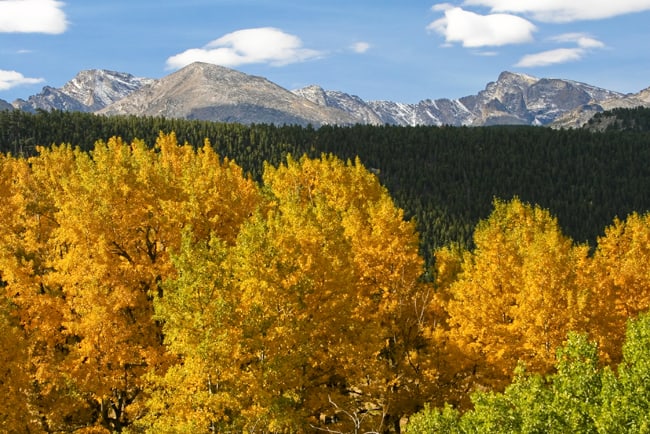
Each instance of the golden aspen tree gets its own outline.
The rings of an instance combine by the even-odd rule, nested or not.
[[[162,281],[176,274],[168,251],[180,249],[182,228],[195,240],[205,240],[211,234],[233,244],[242,223],[252,212],[260,198],[257,187],[234,162],[220,160],[207,143],[198,152],[188,145],[179,146],[174,135],[160,135],[153,150],[140,141],[128,144],[117,138],[97,143],[92,153],[85,153],[65,145],[39,150],[40,154],[28,160],[4,158],[0,161],[3,205],[0,232],[0,275],[3,290],[24,333],[24,345],[29,363],[23,369],[30,379],[24,402],[42,431],[64,430],[71,426],[91,432],[119,431],[144,414],[143,374],[167,365],[175,357],[163,346],[161,324],[154,317],[153,301],[163,295]]]
[[[276,169],[267,166],[264,175],[264,187],[269,195],[270,206],[266,213],[260,213],[242,230],[235,249],[235,275],[241,289],[242,344],[251,358],[244,365],[249,376],[256,381],[254,399],[249,410],[242,410],[251,421],[264,420],[268,429],[296,429],[295,422],[315,424],[338,420],[341,426],[374,429],[395,421],[407,406],[403,400],[417,400],[417,357],[416,342],[419,334],[415,302],[418,295],[418,278],[422,271],[422,262],[417,253],[417,238],[413,224],[404,221],[402,211],[394,206],[386,191],[359,162],[346,164],[336,158],[324,156],[318,160],[303,158],[298,162],[289,158],[286,164]]]
[[[605,230],[605,235],[599,238],[587,283],[592,285],[594,292],[591,314],[593,324],[590,331],[599,344],[599,348],[606,363],[618,363],[621,359],[627,321],[650,308],[650,214],[640,215],[634,212],[624,220],[615,219],[614,223]]]
[[[97,423],[111,430],[120,430],[142,415],[143,410],[143,374],[166,365],[171,358],[163,345],[160,324],[153,317],[153,300],[164,295],[161,282],[175,274],[168,251],[180,249],[181,228],[195,226],[204,233],[214,232],[232,240],[242,220],[251,211],[239,209],[229,200],[239,194],[240,203],[254,202],[257,193],[251,181],[243,178],[241,169],[230,162],[223,163],[205,146],[198,154],[188,145],[179,146],[172,134],[159,136],[155,148],[150,150],[141,140],[128,144],[117,138],[112,138],[106,143],[98,142],[90,154],[75,152],[75,168],[62,181],[61,193],[57,198],[59,224],[51,241],[64,252],[52,261],[53,278],[63,289],[66,299],[65,333],[78,343],[69,347],[69,353],[62,367],[87,401],[93,403],[100,415]],[[203,202],[201,194],[213,195]],[[185,166],[193,172],[185,174]],[[198,174],[203,167],[207,173]]]
[[[26,337],[20,322],[20,311],[15,303],[15,286],[10,287],[17,279],[12,266],[17,265],[13,250],[15,238],[20,233],[20,203],[15,196],[15,187],[18,181],[18,161],[8,156],[0,155],[0,201],[3,205],[0,210],[0,394],[4,400],[0,408],[0,430],[4,432],[23,432],[38,431],[40,427],[30,414],[29,401],[30,383],[30,367]]]
[[[63,333],[71,343],[68,347],[69,352],[60,365],[60,372],[99,413],[96,424],[110,430],[120,431],[136,417],[140,392],[142,387],[140,378],[149,367],[156,366],[163,356],[158,327],[153,321],[151,299],[157,292],[157,283],[170,268],[164,250],[164,231],[156,195],[157,189],[150,184],[153,155],[142,142],[125,143],[115,137],[106,143],[98,142],[91,154],[74,151],[74,168],[61,181],[61,191],[56,198],[58,226],[50,242],[62,252],[52,259],[50,281],[62,288],[66,302]]]
[[[429,404],[440,407],[449,404],[462,408],[470,404],[468,391],[471,387],[471,378],[460,373],[470,372],[473,367],[473,362],[463,350],[462,345],[450,336],[450,321],[447,306],[452,297],[450,290],[451,285],[456,281],[463,268],[463,259],[469,256],[469,252],[457,244],[441,247],[434,252],[435,262],[432,270],[434,289],[423,315],[428,316],[425,334],[430,350],[427,360],[436,383],[435,393],[431,394]]]
[[[147,387],[150,395],[146,403],[148,414],[136,424],[149,432],[194,432],[207,430],[218,431],[220,426],[234,426],[239,404],[250,391],[239,387],[244,383],[237,365],[238,331],[234,307],[239,301],[230,288],[232,278],[228,269],[228,249],[234,242],[244,221],[256,211],[261,202],[261,195],[256,184],[243,176],[241,168],[231,161],[219,159],[207,142],[202,149],[195,152],[188,146],[177,147],[173,136],[160,136],[157,143],[161,153],[161,166],[167,174],[175,179],[171,183],[177,190],[173,195],[161,202],[163,211],[171,226],[179,229],[175,234],[180,242],[169,244],[175,271],[160,288],[164,295],[153,300],[157,320],[162,323],[166,349],[174,359],[168,369],[148,376]]]
[[[164,372],[149,376],[149,398],[147,402],[148,413],[136,424],[147,432],[171,433],[222,432],[237,428],[237,416],[249,390],[242,388],[241,372],[237,368],[239,342],[241,338],[237,324],[235,308],[238,302],[228,261],[229,250],[225,242],[217,237],[195,241],[193,235],[187,230],[180,251],[171,258],[179,275],[163,284],[165,296],[155,300],[156,317],[162,320],[166,347],[178,360]]]
[[[510,379],[510,375],[519,360],[524,361],[532,372],[546,372],[553,366],[556,348],[565,340],[568,331],[586,329],[589,291],[577,285],[577,271],[587,260],[587,246],[575,246],[570,239],[562,235],[556,220],[546,210],[528,205],[516,199],[509,202],[495,201],[492,215],[478,225],[474,235],[475,249],[464,258],[458,279],[449,288],[451,298],[447,304],[451,336],[473,362],[472,373],[476,383],[502,388]]]
[[[0,268],[6,297],[17,317],[24,337],[22,341],[27,358],[21,372],[29,378],[29,382],[22,395],[29,410],[30,422],[37,424],[38,430],[47,431],[64,430],[65,426],[83,424],[83,420],[92,413],[84,398],[79,396],[66,380],[59,375],[55,366],[65,356],[67,342],[62,330],[65,301],[61,286],[51,283],[50,276],[53,270],[49,263],[52,256],[60,253],[48,243],[58,225],[56,217],[55,192],[60,189],[58,183],[70,167],[72,160],[68,147],[61,145],[48,161],[39,158],[10,160],[11,173],[4,172],[3,180],[9,182],[3,191],[7,196],[2,211],[8,213],[2,217],[0,261]],[[14,417],[22,417],[17,412]]]

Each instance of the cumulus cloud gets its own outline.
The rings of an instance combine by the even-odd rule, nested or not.
[[[436,11],[444,11],[445,16],[429,24],[426,29],[439,33],[444,36],[447,44],[460,43],[465,47],[503,46],[504,45],[525,43],[533,40],[533,34],[536,28],[532,23],[518,16],[507,14],[498,14],[482,15],[446,4],[442,4],[432,7]]]
[[[563,63],[580,60],[587,52],[581,48],[559,48],[538,53],[526,55],[520,59],[520,61],[514,66],[519,67],[537,67]]]
[[[351,50],[359,54],[364,53],[371,47],[369,43],[361,41],[353,44],[350,47]]]
[[[28,78],[23,76],[22,74],[15,71],[4,70],[0,70],[0,90],[7,90],[20,85],[36,84],[45,81],[41,78]]]
[[[296,36],[286,33],[279,29],[270,27],[239,30],[225,35],[200,48],[189,49],[167,59],[167,67],[171,69],[181,68],[191,63],[198,61],[229,67],[234,67],[245,64],[260,63],[265,63],[275,66],[281,66],[316,58],[322,55],[319,51],[303,48],[301,39]]]
[[[59,34],[65,32],[67,28],[67,22],[65,14],[62,9],[64,4],[62,2],[54,0],[0,0],[0,33],[36,33]]]
[[[619,0],[615,1],[609,0],[535,0],[465,0],[464,4],[470,6],[482,6],[489,7],[493,13],[508,13],[521,14],[536,20],[546,22],[568,22],[582,20],[591,20],[608,18],[620,15],[650,10],[650,0]]]

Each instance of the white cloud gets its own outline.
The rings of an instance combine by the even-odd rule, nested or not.
[[[592,48],[604,48],[606,44],[584,33],[567,33],[552,38],[552,40],[558,42],[562,43],[567,42],[576,43],[579,47],[587,49]]]
[[[301,39],[296,36],[286,33],[279,29],[270,27],[239,30],[225,35],[209,43],[205,47],[189,49],[167,59],[167,67],[171,69],[180,68],[194,62],[199,61],[229,67],[234,67],[239,65],[255,63],[267,63],[274,66],[279,66],[304,61],[318,57],[322,55],[319,51],[303,48]]]
[[[598,40],[584,33],[566,33],[551,38],[552,41],[559,43],[572,43],[577,45],[577,47],[569,48],[560,48],[527,55],[521,58],[515,66],[520,67],[537,67],[563,63],[581,60],[585,56],[593,49],[604,48],[605,44]]]
[[[559,48],[538,53],[526,55],[520,59],[518,63],[514,66],[519,67],[537,67],[563,63],[580,60],[586,54],[586,50],[581,48]]]
[[[524,15],[536,20],[547,22],[569,22],[573,21],[602,19],[625,14],[650,10],[650,0],[522,0],[465,0],[464,4],[472,6],[485,6],[491,8],[492,13],[512,13]]]
[[[445,4],[434,6],[433,10],[443,10],[446,16],[429,24],[427,29],[432,30],[444,36],[447,44],[459,42],[465,47],[503,46],[503,45],[525,43],[533,40],[533,32],[537,29],[532,23],[518,16],[503,14],[482,15]]]
[[[366,42],[361,41],[355,43],[350,46],[350,49],[355,52],[361,54],[361,53],[365,53],[371,46],[370,44]]]
[[[0,91],[7,90],[20,85],[36,84],[45,81],[41,78],[28,78],[23,76],[22,74],[15,71],[0,70]]]
[[[62,2],[54,0],[0,0],[0,33],[38,33],[59,34],[64,32],[67,28],[67,22],[65,14],[62,9],[64,4]]]

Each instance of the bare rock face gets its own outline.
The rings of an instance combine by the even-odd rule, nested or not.
[[[125,98],[100,111],[103,114],[132,114],[243,123],[306,124],[320,125],[327,124],[351,124],[360,121],[351,114],[339,109],[321,106],[297,95],[263,78],[249,75],[227,68],[205,63],[194,63],[186,67],[134,92]]]
[[[55,88],[48,86],[44,87],[41,93],[32,96],[26,101],[20,99],[14,102],[13,106],[18,109],[32,112],[38,109],[47,110],[94,112],[122,99],[136,90],[155,81],[152,79],[135,77],[131,74],[95,69],[82,71],[61,88]]]

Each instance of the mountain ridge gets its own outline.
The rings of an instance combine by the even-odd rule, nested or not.
[[[18,99],[12,104],[14,108],[30,112],[34,112],[39,109],[48,110],[54,109],[68,111],[94,112],[124,98],[136,90],[151,83],[156,80],[148,78],[136,77],[128,73],[97,69],[80,71],[75,77],[66,83],[62,88],[44,87],[41,93],[31,96],[26,100]]]
[[[14,108],[27,111],[48,110],[81,111],[112,115],[143,115],[228,122],[315,125],[384,124],[410,126],[421,125],[481,126],[492,125],[536,125],[558,127],[581,127],[597,112],[619,107],[650,106],[650,87],[633,94],[624,94],[571,80],[552,78],[537,78],[530,75],[505,71],[476,94],[454,99],[424,99],[416,103],[405,103],[390,101],[365,101],[358,96],[335,90],[326,90],[318,85],[310,85],[300,89],[288,90],[263,77],[255,76],[217,65],[196,62],[159,79],[136,77],[130,74],[104,70],[84,70],[61,88],[44,87],[42,92],[11,104]],[[9,107],[0,100],[0,109]]]
[[[102,109],[97,113],[110,115],[121,114],[135,114],[205,120],[248,123],[324,124],[328,123],[339,124],[354,123],[354,119],[345,111],[329,108],[323,109],[308,100],[299,97],[265,78],[246,74],[232,69],[205,63],[194,63],[134,92],[123,99]]]

